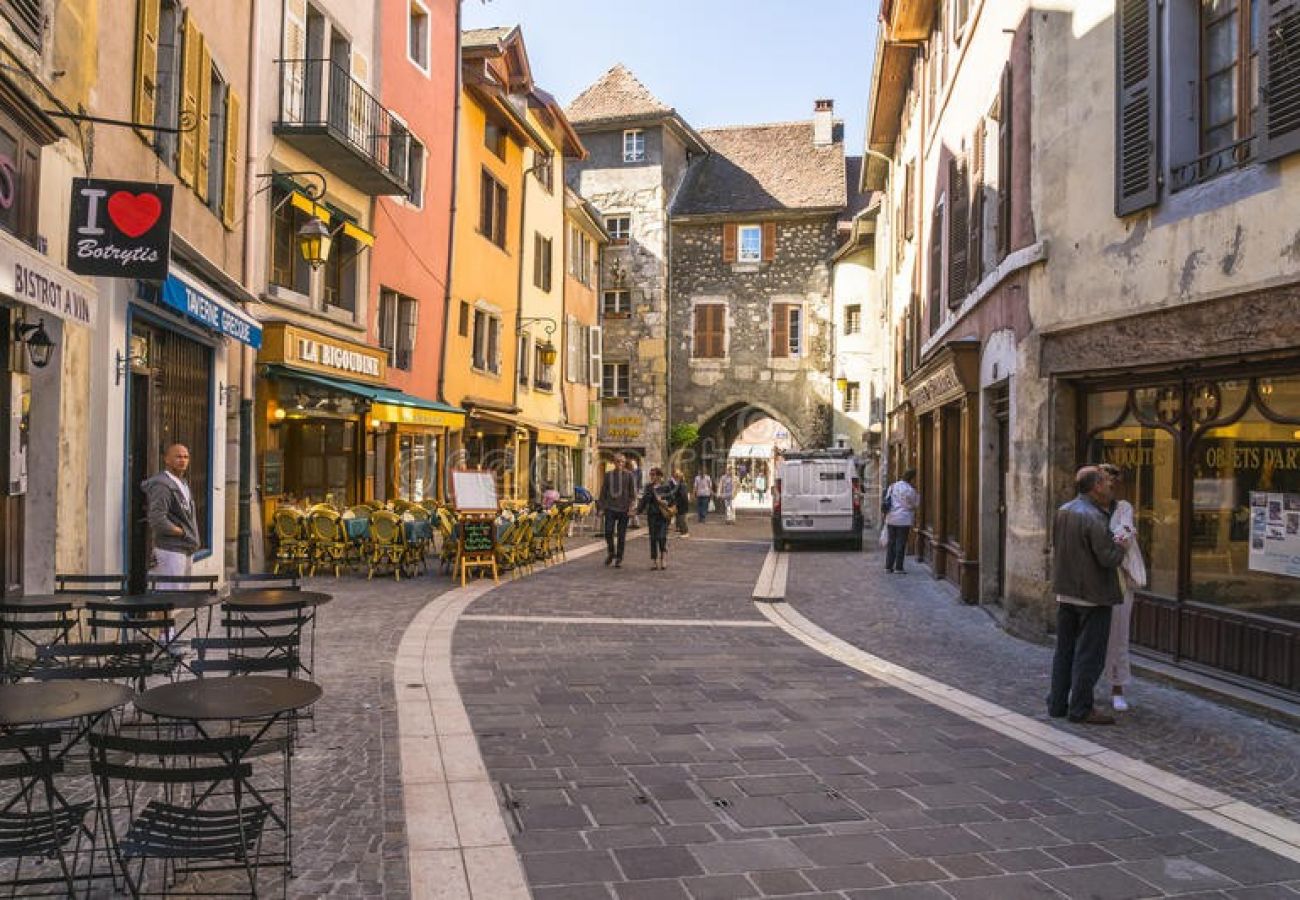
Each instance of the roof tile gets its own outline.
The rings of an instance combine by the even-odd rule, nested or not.
[[[577,125],[614,120],[672,114],[674,110],[660,101],[637,79],[627,67],[620,63],[615,65],[571,102],[565,111],[571,122]]]

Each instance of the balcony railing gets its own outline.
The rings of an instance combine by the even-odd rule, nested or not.
[[[329,167],[356,187],[373,195],[403,194],[409,192],[408,167],[411,138],[407,129],[343,67],[327,59],[280,60],[280,114],[273,131],[296,147]]]
[[[1172,167],[1170,175],[1170,192],[1176,193],[1207,181],[1227,172],[1244,166],[1254,158],[1254,135],[1214,150],[1186,163]]]

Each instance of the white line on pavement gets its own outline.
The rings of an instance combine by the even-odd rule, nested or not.
[[[788,557],[786,553],[770,549],[766,557],[752,594],[752,599],[773,602],[783,600],[785,595],[788,572]]]
[[[730,620],[708,619],[594,617],[584,617],[529,615],[468,614],[459,616],[458,621],[520,622],[554,624],[664,626],[766,628],[776,627],[773,623],[766,620]]]
[[[1289,859],[1300,861],[1300,824],[1221,793],[1033,719],[874,656],[824,630],[785,604],[758,604],[764,615],[787,633],[816,650],[874,678],[1098,776],[1182,812],[1205,823]]]

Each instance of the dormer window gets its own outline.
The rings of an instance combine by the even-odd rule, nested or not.
[[[623,161],[627,163],[644,161],[646,157],[645,138],[644,129],[631,129],[623,131]]]
[[[738,247],[737,262],[759,262],[762,258],[762,229],[760,225],[739,225],[738,230]]]

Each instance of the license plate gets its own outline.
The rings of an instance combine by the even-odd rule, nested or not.
[[[785,520],[785,527],[801,527],[806,528],[813,526],[813,521],[811,517],[787,517]]]

